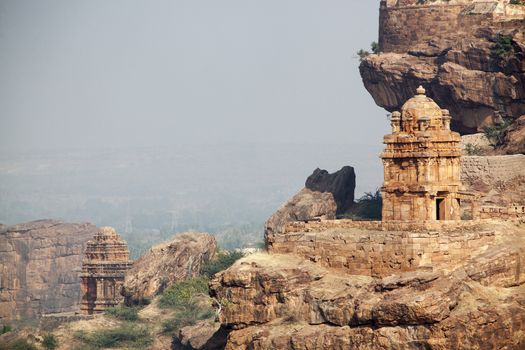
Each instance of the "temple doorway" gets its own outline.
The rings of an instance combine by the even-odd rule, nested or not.
[[[436,220],[445,220],[446,216],[446,203],[444,198],[436,198]]]

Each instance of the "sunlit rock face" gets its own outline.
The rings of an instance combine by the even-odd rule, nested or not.
[[[422,85],[426,88],[428,96],[432,98],[443,108],[450,110],[452,117],[452,129],[464,133],[474,133],[507,117],[516,119],[525,113],[525,6],[511,4],[504,0],[483,2],[463,1],[426,1],[408,0],[404,1],[381,1],[379,37],[380,54],[367,56],[360,65],[360,71],[365,86],[378,105],[390,111],[398,110],[418,86]]]
[[[129,259],[129,253],[127,244],[116,232],[112,227],[102,227],[87,244],[82,265],[81,280],[81,312],[85,314],[90,314],[102,312],[107,308],[116,305],[124,299],[120,294],[120,290],[124,281],[126,271],[130,268],[132,263]]]
[[[177,234],[171,239],[154,246],[140,258],[134,262],[131,268],[126,274],[125,281],[120,292],[125,298],[126,305],[142,304],[153,298],[175,282],[198,276],[201,272],[203,265],[215,257],[217,246],[215,237],[206,233],[190,232],[192,233]]]
[[[260,253],[243,258],[229,269],[216,275],[210,285],[212,294],[222,305],[220,320],[223,326],[231,329],[225,349],[390,349],[488,349],[501,348],[518,350],[524,347],[525,303],[525,223],[485,221],[469,231],[461,227],[445,232],[428,232],[429,236],[415,235],[405,243],[406,233],[399,232],[399,242],[391,244],[385,236],[398,234],[393,232],[372,232],[364,229],[337,228],[313,232],[310,227],[306,231],[290,233],[286,245],[298,248],[286,254]],[[407,259],[405,265],[399,259],[406,251],[422,260]],[[332,260],[337,257],[352,260],[354,264],[345,264],[343,260]],[[323,261],[323,250],[329,259]],[[433,254],[443,248],[443,254]]]
[[[337,216],[346,214],[350,210],[354,204],[354,192],[356,184],[356,175],[353,167],[349,166],[345,166],[339,170],[330,174],[327,170],[317,169],[306,179],[305,187],[296,194],[285,203],[269,218],[265,224],[265,237],[266,241],[271,241],[274,234],[280,233],[288,222],[299,221],[305,221],[323,219],[335,219]]]
[[[0,320],[36,318],[43,314],[78,311],[80,297],[80,271],[82,264],[83,253],[88,241],[97,231],[96,225],[88,224],[72,224],[54,220],[41,220],[10,226],[2,226],[0,233]]]

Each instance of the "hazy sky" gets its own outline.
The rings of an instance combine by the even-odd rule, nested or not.
[[[379,1],[361,0],[196,0],[145,1],[119,0],[52,1],[0,0],[0,150],[11,152],[63,148],[122,147],[202,143],[290,143],[349,144],[349,159],[353,152],[368,152],[376,158],[388,126],[384,111],[376,106],[361,82],[355,52],[377,39]]]

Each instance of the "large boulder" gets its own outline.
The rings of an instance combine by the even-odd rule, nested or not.
[[[332,194],[337,205],[336,214],[338,215],[346,213],[351,208],[354,203],[355,179],[355,175],[354,168],[350,166],[345,166],[338,171],[332,174],[325,170],[317,168],[306,180],[305,187],[310,190],[324,193],[328,192]]]
[[[34,318],[45,314],[65,312],[70,312],[78,310],[80,299],[80,272],[82,264],[83,252],[89,239],[97,232],[97,226],[88,223],[80,224],[66,223],[55,220],[40,220],[11,226],[1,226],[0,231],[0,319],[15,319]]]
[[[203,321],[199,321],[194,325],[183,327],[179,332],[177,337],[174,337],[172,347],[173,350],[220,350],[224,349],[227,340],[228,332],[226,329],[220,327],[220,323],[213,323],[208,320]]]
[[[177,235],[170,240],[155,246],[140,258],[134,262],[132,268],[127,272],[124,284],[121,291],[127,305],[137,304],[141,304],[159,294],[167,287],[175,282],[199,275],[204,264],[214,258],[217,247],[217,243],[214,236],[206,233],[186,233]]]
[[[287,222],[296,221],[305,221],[322,218],[323,219],[335,219],[337,215],[345,214],[352,206],[354,202],[355,176],[354,168],[346,166],[331,175],[326,170],[316,169],[306,180],[305,187],[279,208],[267,221],[265,225],[265,236],[275,233],[279,233]]]

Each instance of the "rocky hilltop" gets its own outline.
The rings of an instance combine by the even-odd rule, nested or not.
[[[3,226],[0,231],[0,319],[11,319],[32,318],[44,314],[64,312],[77,310],[80,299],[80,269],[82,265],[83,252],[88,241],[97,231],[96,225],[88,224],[72,224],[54,220],[42,220],[11,226]]]
[[[480,220],[444,223],[433,228],[415,227],[409,222],[389,225],[376,221],[361,222],[335,219],[335,202],[332,196],[327,200],[333,211],[332,217],[322,218],[314,217],[293,221],[283,208],[295,208],[289,203],[297,203],[297,195],[271,217],[271,222],[281,222],[279,229],[266,229],[265,236],[268,252],[249,256],[237,262],[233,267],[216,275],[210,284],[212,296],[221,304],[220,322],[229,332],[226,349],[434,349],[523,349],[525,345],[523,333],[525,326],[525,220]],[[482,205],[505,206],[518,202],[522,204],[525,185],[525,155],[482,157],[461,157],[461,177],[466,189],[477,192]],[[316,213],[323,203],[320,195],[316,201],[305,202]],[[307,205],[300,210],[308,213]]]
[[[336,225],[324,227],[322,223],[311,226],[304,226],[281,235],[270,245],[270,254],[261,253],[244,258],[228,270],[217,275],[211,285],[213,295],[219,300],[226,300],[221,315],[223,325],[232,329],[225,349],[441,349],[523,349],[525,345],[525,283],[524,263],[525,245],[525,223],[485,223],[459,229],[414,233],[395,231],[380,232]]]
[[[507,0],[482,1],[462,0],[440,1],[396,0],[382,0],[380,4],[379,53],[364,58],[360,66],[361,75],[365,86],[378,105],[392,112],[398,110],[419,85],[423,85],[429,95],[443,108],[449,109],[453,118],[452,128],[462,133],[473,133],[487,126],[504,122],[504,118],[515,120],[525,113],[525,6],[521,4],[512,4]],[[510,154],[523,149],[522,138],[513,146],[508,146]]]

